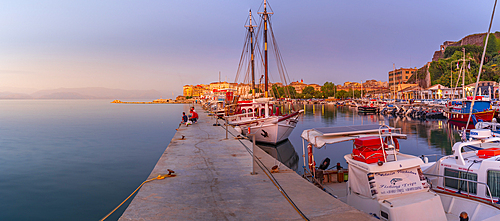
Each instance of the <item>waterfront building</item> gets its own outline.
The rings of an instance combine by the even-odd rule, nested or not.
[[[401,68],[395,70],[389,71],[388,75],[389,79],[389,88],[392,93],[396,93],[394,97],[398,98],[398,93],[406,88],[414,86],[416,86],[419,84],[407,84],[408,80],[411,76],[417,72],[417,68]]]
[[[307,84],[303,83],[303,81],[302,79],[299,83],[299,81],[293,82],[290,83],[290,86],[294,87],[296,92],[298,93],[302,93],[303,89],[308,86]]]
[[[251,85],[249,84],[245,84],[242,83],[238,84],[235,88],[236,92],[235,90],[235,95],[246,96],[251,93]]]
[[[190,85],[186,85],[184,86],[183,87],[183,96],[188,97],[186,96],[195,97],[200,97],[204,92],[204,87],[200,85],[194,85],[196,86]]]
[[[321,85],[317,84],[310,84],[307,86],[309,86],[313,87],[315,91],[321,91]]]
[[[210,91],[217,90],[226,89],[231,87],[229,86],[233,86],[233,85],[229,83],[224,81],[225,82],[214,82],[210,83],[209,88]]]
[[[478,82],[478,89],[477,94],[480,95],[491,95],[492,98],[499,98],[499,83],[492,81],[482,81]],[[466,90],[466,96],[472,96],[475,86],[476,88],[476,82],[465,86]]]
[[[192,96],[193,92],[193,86],[191,85],[186,85],[184,86],[183,87],[183,95],[184,97],[188,96]]]

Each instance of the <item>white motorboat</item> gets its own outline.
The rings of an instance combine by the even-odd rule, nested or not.
[[[431,183],[434,191],[440,195],[444,208],[449,220],[464,212],[468,214],[469,220],[500,220],[500,207],[499,203],[500,191],[500,143],[500,137],[492,137],[492,131],[487,129],[475,129],[470,132],[469,141],[459,142],[452,147],[453,155],[443,157],[435,162],[422,164],[422,170]]]
[[[316,174],[313,153],[313,147],[321,148],[326,144],[330,144],[354,140],[353,152],[344,156],[348,164],[347,203],[356,208],[384,220],[446,220],[446,215],[439,195],[431,191],[420,167],[423,162],[420,158],[410,155],[399,153],[397,138],[406,138],[405,134],[395,133],[398,129],[377,125],[360,125],[354,126],[309,129],[304,131],[301,136],[303,140],[308,142],[308,167],[306,165],[304,145],[304,169],[309,168],[311,174]]]

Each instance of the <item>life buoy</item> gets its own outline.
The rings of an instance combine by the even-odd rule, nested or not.
[[[393,137],[392,139],[394,146],[397,151],[399,151],[399,142],[397,138]],[[384,142],[385,144],[389,144],[390,136],[386,136],[388,137],[385,137]]]

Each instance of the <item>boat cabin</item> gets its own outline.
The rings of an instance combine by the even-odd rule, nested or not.
[[[350,140],[354,141],[352,153],[345,155],[344,158],[348,164],[347,204],[383,220],[442,220],[446,218],[439,196],[429,191],[429,186],[419,166],[424,163],[419,157],[400,153],[398,139],[406,139],[406,135],[399,133],[401,130],[382,125],[359,125],[353,126],[326,128],[317,128],[304,131],[301,136],[308,144],[308,159],[309,168],[315,163],[309,148],[315,147],[320,148],[326,145]],[[305,162],[304,169],[308,170]]]
[[[428,163],[422,166],[424,174],[430,181],[432,185],[432,189],[441,195],[447,213],[459,213],[463,211],[467,212],[471,218],[470,220],[500,220],[500,208],[499,204],[500,192],[500,137],[491,137],[491,131],[486,129],[471,130],[469,141],[456,143],[453,147],[453,155],[443,157],[436,162]]]

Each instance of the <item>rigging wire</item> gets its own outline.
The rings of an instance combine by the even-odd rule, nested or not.
[[[471,104],[470,111],[466,126],[465,128],[467,128],[470,122],[475,101],[477,92],[478,90],[478,82],[479,82],[483,66],[485,56],[488,42],[489,37],[493,20],[495,12],[497,1],[498,0],[495,0],[490,22],[484,45],[484,47],[478,74],[473,95],[473,99]]]

